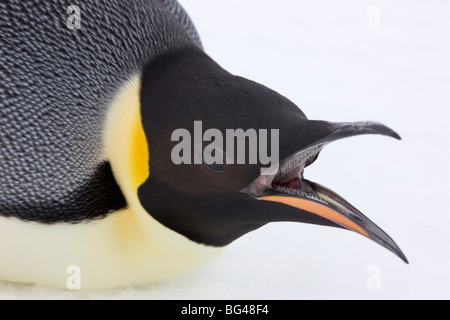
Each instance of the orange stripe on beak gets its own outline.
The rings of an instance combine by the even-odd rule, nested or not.
[[[259,200],[269,201],[281,203],[293,207],[306,211],[324,218],[337,224],[347,229],[352,230],[368,238],[370,238],[369,234],[365,231],[357,224],[341,214],[330,208],[324,205],[317,202],[300,198],[291,197],[275,196],[268,196],[259,198]]]

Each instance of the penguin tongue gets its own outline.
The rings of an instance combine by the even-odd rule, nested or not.
[[[316,199],[320,198],[312,186],[304,177],[304,169],[313,163],[324,146],[318,146],[305,152],[299,153],[281,166],[278,173],[273,179],[270,188],[288,194],[304,196],[310,197]]]
[[[278,167],[276,174],[261,174],[255,181],[242,191],[257,197],[261,196],[267,192],[271,193],[271,190],[279,191],[295,195],[308,195],[317,198],[318,196],[311,186],[304,178],[304,169],[313,163],[317,159],[318,155],[324,146],[320,145],[302,152],[300,152],[292,156]],[[273,172],[273,169],[267,170]]]
[[[303,170],[302,173],[297,177],[296,177],[290,181],[279,185],[273,184],[274,188],[279,190],[282,189],[286,191],[290,191],[296,193],[308,195],[316,197],[318,197],[318,196],[314,189],[309,185],[307,181],[303,179]]]
[[[302,171],[291,180],[287,182],[282,184],[283,187],[295,189],[302,189],[302,180],[304,177],[304,168]]]
[[[282,185],[282,187],[286,188],[297,189],[302,189],[301,184],[301,182],[299,178],[298,178],[293,179],[293,180]]]

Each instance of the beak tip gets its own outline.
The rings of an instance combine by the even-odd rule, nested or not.
[[[408,265],[410,264],[406,256],[405,256],[402,252],[400,256],[399,256],[402,261]]]
[[[406,256],[397,244],[385,233],[380,228],[379,230],[381,233],[380,232],[379,236],[373,237],[373,235],[372,235],[368,238],[376,242],[383,247],[387,249],[397,256],[399,258],[405,263],[409,266],[409,262]]]
[[[387,248],[391,251],[406,264],[408,265],[410,264],[408,259],[404,253],[399,249],[393,249]]]
[[[402,137],[400,135],[393,131],[392,137],[395,139],[400,140],[402,140]]]
[[[328,142],[352,136],[368,134],[377,134],[386,136],[391,137],[397,140],[402,140],[401,136],[391,128],[379,122],[365,121],[359,122],[329,122],[333,131],[327,138]]]
[[[380,123],[372,123],[374,130],[375,128],[375,133],[378,133],[384,135],[389,136],[397,140],[402,140],[401,136],[396,132],[392,129]]]

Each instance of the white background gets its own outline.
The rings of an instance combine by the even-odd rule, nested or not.
[[[315,226],[290,223],[271,224],[234,242],[219,260],[192,275],[163,284],[96,293],[88,292],[67,292],[40,286],[30,286],[0,283],[0,298],[19,298],[210,299],[450,299],[450,222],[449,189],[450,25],[450,1],[435,1],[295,0],[181,0],[182,4],[194,20],[208,53],[230,72],[255,80],[281,93],[300,106],[309,118],[336,121],[374,120],[382,122],[394,129],[403,137],[402,141],[376,136],[364,136],[338,142],[326,148],[317,162],[305,172],[306,177],[329,187],[341,194],[393,237],[411,261],[409,266],[383,248],[352,232]],[[366,9],[375,4],[381,11],[380,30],[372,30],[366,25],[370,17]],[[378,271],[379,288],[375,290],[369,286],[374,270]]]

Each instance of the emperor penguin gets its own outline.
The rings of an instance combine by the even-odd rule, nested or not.
[[[4,0],[0,5],[0,280],[68,288],[68,280],[74,269],[78,272],[81,289],[98,290],[161,282],[185,275],[217,259],[234,240],[271,222],[288,221],[335,227],[354,231],[384,246],[406,262],[406,257],[390,237],[348,202],[330,189],[304,178],[304,169],[313,163],[326,145],[337,140],[362,134],[377,134],[401,139],[392,129],[375,122],[341,123],[308,119],[299,107],[281,95],[262,85],[229,73],[205,53],[195,27],[186,13],[175,0],[87,0],[79,1],[65,0]],[[237,151],[231,148],[220,148],[216,140],[195,138],[200,121],[203,131],[212,130],[225,136],[232,129],[243,132],[269,130],[277,133],[278,140],[268,141],[265,149],[277,151],[279,162],[265,171],[266,161],[237,161]],[[178,130],[192,134],[193,155],[208,152],[216,161],[174,161],[174,154],[185,158],[190,152],[177,149],[182,139],[173,134]],[[251,152],[244,146],[246,157]]]

